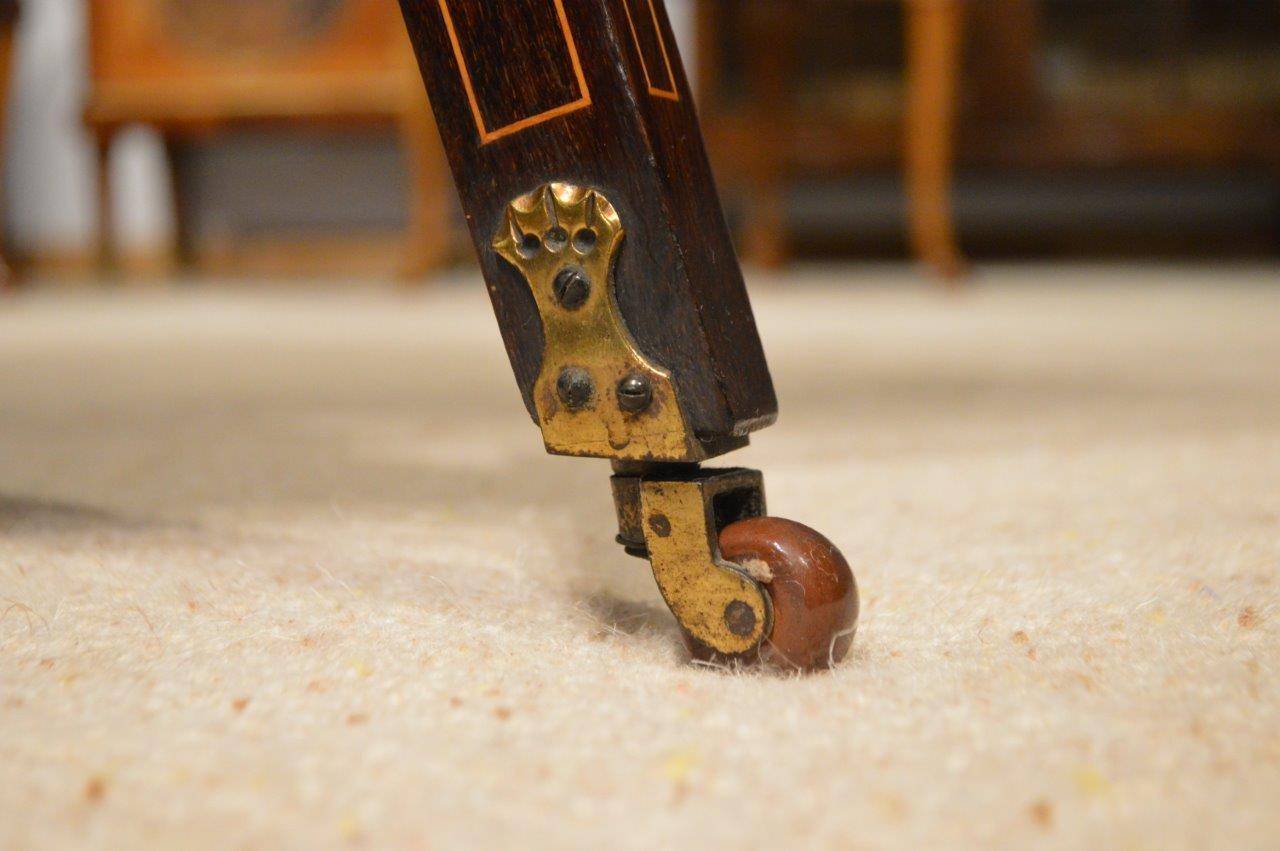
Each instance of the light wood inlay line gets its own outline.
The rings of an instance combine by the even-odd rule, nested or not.
[[[555,6],[581,96],[576,100],[492,130],[487,128],[449,8],[447,0],[438,0],[469,104],[483,145],[590,106],[592,102],[579,56],[562,0],[552,0]]]
[[[631,11],[631,0],[622,0],[631,33],[638,53],[648,92],[652,95],[669,99],[678,102],[680,98],[675,86],[674,73],[663,33],[658,21],[654,0],[646,0],[653,23],[655,36],[661,51],[667,74],[667,78],[671,85],[671,89],[664,89],[654,85]]]

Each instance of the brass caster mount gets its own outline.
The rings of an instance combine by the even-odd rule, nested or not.
[[[663,597],[679,623],[694,659],[715,663],[760,662],[777,667],[802,670],[829,667],[846,655],[857,624],[858,596],[853,575],[841,554],[825,537],[800,524],[766,516],[761,473],[743,468],[703,469],[697,463],[747,443],[744,436],[707,442],[689,430],[669,372],[643,355],[629,333],[612,292],[612,267],[625,233],[615,209],[599,191],[555,182],[512,201],[492,247],[525,276],[543,321],[546,343],[532,399],[549,453],[608,458],[614,462],[613,489],[621,543],[629,553],[648,559]]]
[[[764,515],[763,481],[759,471],[743,469],[704,470],[695,466],[666,468],[641,465],[614,464],[616,472],[611,481],[619,526],[618,540],[630,554],[648,559],[663,598],[681,625],[696,656],[738,659],[754,653],[771,631],[774,607],[756,579],[743,568],[722,559],[718,542],[719,530],[736,521]]]
[[[695,466],[616,463],[612,484],[619,525],[618,540],[630,554],[649,559],[659,589],[681,627],[692,656],[702,662],[726,664],[759,662],[777,668],[808,670],[831,667],[846,655],[855,634],[858,611],[858,593],[852,572],[837,548],[818,532],[796,522],[766,516],[761,472],[744,468],[706,469]]]

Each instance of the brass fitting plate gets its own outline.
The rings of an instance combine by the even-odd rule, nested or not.
[[[727,658],[744,656],[756,650],[772,629],[772,605],[762,587],[739,567],[721,558],[718,543],[719,530],[730,522],[764,513],[762,480],[758,471],[741,469],[711,471],[695,470],[687,475],[656,477],[615,476],[614,486],[623,538],[641,533],[655,578],[665,601],[686,633],[695,641]],[[638,490],[639,506],[623,504],[632,501]]]
[[[492,242],[494,249],[523,274],[534,296],[544,327],[546,346],[532,396],[548,452],[558,454],[646,461],[703,461],[707,451],[688,429],[669,372],[642,355],[624,324],[612,287],[612,269],[625,232],[614,206],[599,191],[565,183],[550,183],[511,202],[503,226]]]

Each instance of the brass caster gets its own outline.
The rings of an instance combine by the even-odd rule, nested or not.
[[[760,664],[784,670],[817,670],[835,665],[846,655],[853,639],[858,611],[857,589],[853,574],[840,552],[823,536],[802,524],[766,516],[761,473],[746,469],[707,470],[684,465],[622,470],[612,479],[620,526],[619,540],[631,554],[648,558],[661,593],[678,621],[694,660],[715,664]]]

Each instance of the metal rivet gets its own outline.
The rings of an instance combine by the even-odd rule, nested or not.
[[[633,373],[622,379],[617,388],[618,405],[624,412],[637,413],[648,408],[652,401],[652,386],[648,377],[638,373]]]
[[[591,400],[594,394],[594,387],[590,374],[584,368],[573,366],[562,368],[557,381],[557,394],[561,402],[569,409],[576,410],[585,407]]]
[[[559,252],[568,244],[569,236],[566,230],[562,227],[556,226],[547,231],[543,238],[543,242],[550,251],[555,252]]]
[[[587,228],[581,228],[573,235],[573,245],[576,251],[584,255],[588,254],[595,248],[597,241],[597,235],[594,230]]]
[[[517,253],[525,259],[530,259],[537,255],[542,246],[542,241],[537,234],[531,233],[524,233],[517,247]]]
[[[663,514],[659,513],[649,517],[648,524],[651,530],[659,537],[665,538],[671,534],[671,525],[669,519]]]
[[[754,631],[756,626],[756,614],[749,604],[741,600],[734,600],[727,605],[724,611],[724,621],[730,632],[737,636],[743,637],[751,635]]]
[[[570,267],[561,270],[557,275],[553,284],[553,292],[558,303],[567,310],[575,310],[581,307],[586,301],[590,293],[591,287],[590,282],[585,273],[578,269]]]

